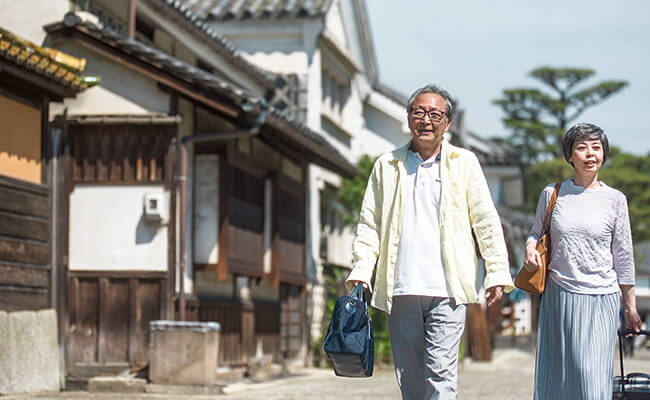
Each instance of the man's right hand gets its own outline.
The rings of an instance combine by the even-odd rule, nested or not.
[[[359,283],[363,284],[363,288],[364,290],[368,288],[368,284],[365,282],[358,280],[351,280],[350,282],[356,287]]]
[[[524,268],[530,272],[534,272],[542,266],[542,262],[541,257],[539,253],[536,248],[536,242],[529,242],[526,246],[525,253]]]

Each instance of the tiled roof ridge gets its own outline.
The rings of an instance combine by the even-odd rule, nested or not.
[[[197,29],[215,42],[223,50],[223,54],[230,56],[241,65],[257,76],[258,79],[265,81],[270,87],[274,87],[272,74],[252,63],[242,56],[239,50],[230,41],[220,34],[207,23],[203,22],[200,17],[191,10],[183,1],[177,0],[158,0],[167,4],[168,7],[193,25]]]
[[[80,91],[85,89],[89,86],[87,82],[83,81],[81,74],[85,65],[85,61],[73,59],[80,62],[78,66],[74,66],[72,62],[65,62],[66,58],[69,61],[74,58],[60,51],[44,48],[24,39],[17,35],[0,27],[0,55],[5,58],[11,60],[20,65],[34,71],[39,74],[47,77],[63,85]],[[63,58],[63,61],[57,60],[57,57]]]
[[[333,0],[216,0],[165,0],[166,2],[175,4],[175,6],[189,11],[200,20],[209,21],[224,21],[238,19],[242,20],[296,18],[316,18],[323,17],[330,8]],[[198,11],[192,11],[191,7]]]
[[[308,140],[310,140],[325,148],[337,157],[342,165],[347,165],[347,168],[341,167],[349,171],[348,172],[351,176],[359,174],[360,172],[356,166],[348,161],[346,157],[341,154],[340,151],[331,144],[320,134],[294,118],[271,106],[267,118],[268,122],[273,123],[275,121],[285,125],[304,136]]]
[[[373,85],[373,88],[378,92],[384,95],[397,103],[406,107],[408,99],[408,96],[400,92],[392,87],[378,81],[378,82]]]
[[[76,29],[81,28],[88,34],[98,37],[102,40],[109,40],[122,50],[138,58],[155,65],[165,66],[190,82],[196,81],[209,88],[234,97],[240,106],[247,107],[246,103],[259,106],[263,108],[267,107],[265,99],[255,94],[250,93],[235,85],[231,84],[208,72],[187,63],[158,49],[149,46],[133,38],[129,38],[108,27],[100,27],[92,22],[83,20],[73,12],[69,12],[65,15],[63,24],[67,27]]]

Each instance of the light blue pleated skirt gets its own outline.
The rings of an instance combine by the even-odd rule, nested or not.
[[[618,293],[599,295],[576,294],[565,290],[549,279],[541,301],[537,346],[534,400],[580,400],[608,400],[612,398],[613,365],[618,317],[620,302]]]

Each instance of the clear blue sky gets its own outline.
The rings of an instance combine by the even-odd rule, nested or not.
[[[650,153],[650,0],[623,0],[616,2],[597,0],[548,0],[541,2],[509,0],[480,1],[386,0],[366,0],[381,82],[407,95],[425,83],[432,82],[443,86],[459,100],[461,109],[466,110],[466,122],[469,129],[483,137],[502,136],[507,133],[501,124],[502,111],[490,101],[501,96],[503,88],[522,87],[542,87],[526,75],[534,68],[545,65],[556,67],[586,67],[596,70],[595,76],[586,81],[584,87],[602,80],[627,80],[631,85],[585,113],[574,122],[592,122],[602,127],[610,139],[610,143],[635,154]]]

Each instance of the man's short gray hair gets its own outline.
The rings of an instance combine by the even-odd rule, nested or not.
[[[412,111],[413,107],[413,103],[416,98],[421,94],[426,93],[432,93],[442,96],[448,106],[446,112],[449,119],[452,119],[455,109],[455,101],[449,93],[445,90],[436,85],[432,84],[428,84],[413,92],[409,98],[407,102],[407,112]]]
[[[562,145],[565,158],[568,163],[572,153],[573,147],[576,141],[589,140],[599,140],[603,147],[603,165],[607,159],[609,148],[608,139],[603,130],[599,127],[593,124],[587,123],[579,123],[569,128],[565,134]]]

